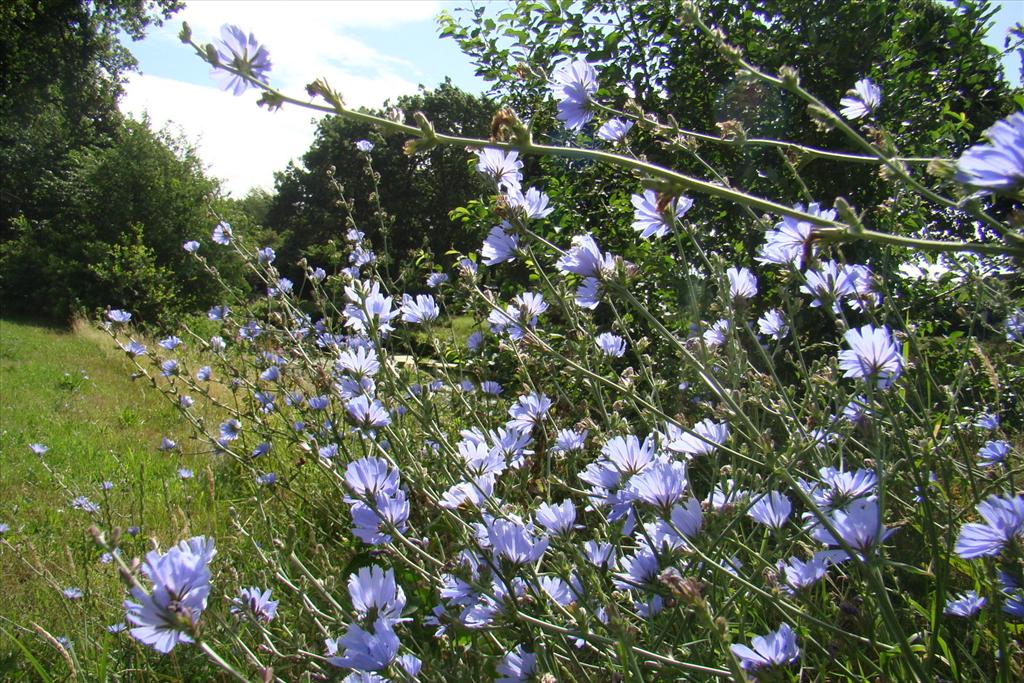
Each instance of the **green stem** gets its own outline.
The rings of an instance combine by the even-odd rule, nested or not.
[[[820,230],[815,233],[823,242],[839,242],[860,239],[895,246],[935,252],[969,252],[994,256],[1011,256],[1024,259],[1024,248],[1007,246],[1008,245],[964,242],[953,242],[901,236],[864,229],[855,231],[845,227],[837,229],[828,228]]]
[[[908,172],[896,157],[889,156],[858,133],[845,120],[819,99],[800,85],[798,78],[780,78],[762,71],[748,62],[726,43],[724,37],[711,30],[695,11],[693,17],[695,25],[708,37],[722,47],[732,50],[735,55],[735,63],[740,69],[765,82],[781,88],[798,96],[825,116],[830,124],[837,128],[860,148],[875,158],[919,195],[945,207],[963,210],[969,215],[984,222],[1001,235],[1006,232],[1006,227],[999,221],[978,208],[962,207],[955,201],[941,195],[922,184]]]
[[[629,646],[630,650],[639,655],[664,664],[719,677],[724,678],[731,676],[730,671],[681,661],[634,646]],[[576,630],[556,625],[528,615],[520,611],[517,615],[518,619],[537,626],[547,631],[567,636],[605,644],[619,644],[614,639],[590,633],[582,633]]]
[[[196,642],[202,651],[219,667],[234,679],[243,683],[250,683],[250,679],[246,678],[243,674],[238,671],[219,655],[209,644],[204,641],[196,639]]]
[[[502,142],[435,133],[431,128],[411,126],[365,112],[346,108],[339,95],[320,82],[320,93],[332,106],[320,105],[288,96],[269,85],[225,65],[217,65],[222,69],[241,76],[270,95],[268,101],[277,105],[287,103],[317,111],[336,115],[422,140],[425,147],[441,144],[476,149],[493,148],[533,155],[597,161],[633,171],[644,177],[659,179],[670,186],[672,192],[690,190],[778,215],[791,217],[828,230],[817,231],[826,241],[851,241],[859,239],[932,251],[963,251],[993,255],[1006,255],[1024,259],[1024,247],[917,239],[858,229],[851,229],[843,223],[805,212],[776,202],[642,161],[599,150],[536,144],[528,130],[523,130],[513,142]],[[791,83],[762,72],[739,57],[736,64],[758,78],[794,93],[825,112],[834,124],[919,194],[943,206],[959,209],[984,222],[1001,234],[1006,233],[1006,226],[980,209],[966,208],[924,186],[906,171],[900,163],[901,159],[887,156],[857,133],[825,105],[795,82]],[[697,26],[710,35],[712,31],[697,18]],[[191,43],[199,56],[205,60],[205,51]],[[804,147],[804,151],[825,152]]]
[[[630,119],[656,128],[660,131],[673,137],[681,135],[704,141],[733,146],[770,147],[785,152],[797,153],[813,158],[827,159],[845,162],[879,164],[884,163],[875,155],[861,155],[832,151],[788,141],[760,138],[731,139],[681,128],[665,125],[598,103],[593,103],[595,108],[617,116]],[[932,157],[893,157],[892,160],[907,163],[930,163],[936,159]]]

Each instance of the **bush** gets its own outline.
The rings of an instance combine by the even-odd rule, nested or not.
[[[65,168],[42,184],[53,209],[51,218],[32,221],[23,216],[15,222],[14,238],[0,245],[0,288],[7,310],[64,320],[79,309],[90,313],[105,306],[133,308],[138,321],[167,326],[184,314],[207,308],[220,290],[182,249],[183,242],[208,235],[216,221],[207,208],[218,190],[215,182],[205,177],[196,153],[179,139],[151,131],[147,121],[126,121],[112,145],[72,152]],[[223,278],[235,285],[242,285],[240,265],[219,261]]]

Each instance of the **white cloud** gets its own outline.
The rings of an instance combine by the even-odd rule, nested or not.
[[[183,20],[190,24],[195,42],[202,44],[218,40],[222,24],[235,24],[254,35],[260,43],[268,47],[273,65],[272,78],[275,85],[290,91],[300,89],[314,78],[324,76],[328,78],[353,69],[393,77],[396,70],[404,73],[417,72],[416,65],[386,54],[359,39],[359,28],[384,28],[432,19],[440,10],[437,2],[317,2],[291,1],[287,2],[199,2],[190,4],[174,18],[174,35]]]
[[[192,3],[149,39],[165,45],[170,59],[196,59],[175,38],[181,21],[189,22],[196,42],[202,44],[217,39],[221,25],[231,22],[254,34],[269,49],[272,63],[271,82],[288,95],[305,97],[304,84],[323,76],[351,107],[375,107],[397,96],[416,92],[416,66],[386,54],[358,39],[358,30],[363,27],[383,28],[432,18],[439,10],[436,2],[198,2]],[[224,181],[225,188],[238,197],[254,186],[272,189],[273,174],[307,150],[313,138],[315,112],[288,105],[275,113],[256,106],[257,92],[249,91],[237,98],[218,89],[212,79],[208,87],[157,76],[135,74],[127,83],[121,109],[136,116],[147,112],[156,128],[172,123],[196,144],[211,173]]]
[[[204,87],[164,78],[135,74],[126,85],[126,94],[121,103],[122,110],[137,117],[148,112],[155,128],[161,128],[169,124],[173,131],[183,133],[190,142],[196,143],[199,153],[212,175],[222,179],[226,189],[238,198],[254,186],[272,189],[274,170],[282,170],[290,160],[301,155],[311,142],[314,128],[310,112],[297,108],[269,112],[255,104],[258,95],[251,91],[237,98],[214,87]]]

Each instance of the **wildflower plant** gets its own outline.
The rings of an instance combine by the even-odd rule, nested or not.
[[[460,145],[494,193],[480,203],[480,251],[450,255],[452,277],[394,281],[382,268],[340,188],[350,262],[344,268],[304,262],[305,280],[284,286],[271,251],[222,221],[191,255],[224,248],[238,253],[269,294],[249,302],[228,291],[208,316],[216,336],[179,331],[180,342],[133,353],[128,311],[110,311],[108,328],[142,375],[180,409],[209,453],[251,483],[256,515],[235,520],[239,540],[261,569],[234,586],[197,542],[150,554],[126,615],[135,638],[164,652],[197,639],[215,665],[239,677],[272,669],[279,677],[350,676],[350,680],[595,680],[614,675],[641,678],[975,680],[1010,680],[1020,661],[1024,520],[1018,442],[1020,376],[1005,359],[1020,357],[1020,335],[992,322],[1017,319],[1011,285],[980,274],[1023,253],[1013,231],[976,203],[960,205],[843,119],[885,124],[879,82],[860,81],[836,113],[787,73],[776,76],[753,66],[688,4],[689,22],[729,55],[738,72],[799,97],[866,154],[855,162],[883,167],[900,190],[994,228],[998,239],[957,242],[869,230],[845,200],[791,205],[605,149],[645,134],[673,145],[679,134],[655,112],[621,111],[602,101],[601,83],[615,72],[568,54],[550,74],[549,94],[570,145],[536,143],[542,133],[503,111],[495,141],[447,135],[421,116],[416,127],[351,109],[323,80],[309,85],[313,103],[276,91],[266,81],[265,52],[249,39],[231,62],[194,43],[200,57],[262,92],[265,105],[306,107],[360,120],[407,137],[411,155],[438,145]],[[617,220],[633,244],[626,248],[575,225],[574,207],[554,201],[522,158],[536,156],[594,161],[630,171],[619,179]],[[964,303],[972,344],[939,340],[893,296],[907,285],[886,261],[937,249],[954,254],[949,277],[978,296]],[[740,254],[719,247],[697,208],[711,200],[733,202],[749,213],[756,246]],[[988,138],[1001,152],[969,155],[964,169],[1004,162],[1015,154],[1011,120]],[[217,600],[247,631],[200,620]],[[458,339],[448,324],[458,313],[474,317],[473,335]],[[214,403],[225,414],[218,423],[204,419],[187,397]],[[181,350],[190,346],[205,350],[195,368]],[[671,263],[675,288],[654,286]],[[529,280],[501,278],[512,267],[526,270]],[[372,165],[372,146],[361,145],[363,161]]]

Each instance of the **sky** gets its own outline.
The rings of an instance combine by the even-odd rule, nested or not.
[[[218,40],[221,25],[232,22],[252,34],[269,49],[272,66],[270,82],[284,93],[303,97],[306,83],[323,76],[351,107],[376,107],[400,95],[415,93],[420,84],[435,88],[447,75],[462,89],[481,94],[486,88],[452,39],[440,40],[434,19],[440,11],[469,3],[391,0],[386,2],[312,2],[296,0],[251,2],[203,0],[190,3],[161,27],[151,30],[142,41],[125,43],[139,61],[140,73],[130,75],[120,108],[136,117],[147,113],[156,127],[168,126],[195,144],[210,173],[222,179],[225,190],[240,198],[252,187],[273,188],[273,174],[304,153],[314,138],[316,112],[289,105],[271,113],[255,104],[259,93],[251,89],[237,97],[221,90],[210,74],[210,68],[177,38],[183,21],[190,24],[195,42],[201,45]]]
[[[287,106],[273,113],[257,106],[258,93],[252,89],[237,97],[220,90],[207,65],[177,38],[183,21],[190,23],[196,43],[215,42],[224,23],[237,24],[267,46],[272,63],[271,83],[289,95],[302,96],[306,83],[323,76],[350,106],[376,107],[401,95],[415,93],[420,85],[435,87],[448,75],[459,88],[476,93],[485,92],[487,83],[474,75],[472,66],[453,40],[439,38],[435,18],[440,11],[469,5],[471,1],[389,0],[385,1],[233,0],[194,0],[161,27],[152,29],[142,41],[125,43],[139,61],[140,73],[130,75],[121,104],[122,110],[137,117],[146,112],[157,128],[168,126],[195,144],[210,174],[221,179],[226,192],[240,198],[253,186],[273,190],[273,174],[303,155],[314,138],[316,112]],[[1024,0],[1006,0],[989,35],[989,43],[1001,48],[1007,28],[1024,17]],[[1010,57],[1003,61],[1010,82],[1020,83],[1020,58]]]

